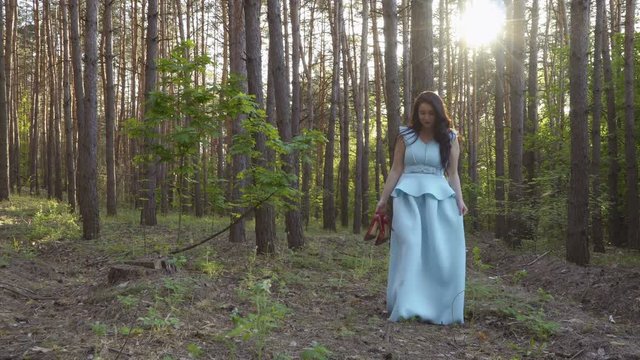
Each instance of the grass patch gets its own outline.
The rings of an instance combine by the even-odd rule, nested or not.
[[[234,308],[231,317],[233,328],[226,332],[223,337],[232,353],[236,353],[236,343],[231,339],[239,339],[250,346],[254,351],[258,359],[263,359],[270,334],[282,325],[285,317],[291,311],[272,294],[272,286],[277,277],[270,269],[256,269],[256,256],[249,256],[246,276],[237,290],[239,298],[249,302],[250,306],[246,309]]]
[[[544,309],[544,304],[550,301],[552,297],[542,289],[538,290],[538,298],[529,298],[513,292],[507,292],[499,281],[493,283],[475,278],[467,280],[466,295],[466,317],[470,323],[491,319],[496,319],[516,333],[523,335],[538,342],[543,342],[554,336],[559,328],[559,324],[550,320]]]
[[[591,261],[593,265],[602,266],[621,266],[633,268],[640,268],[640,252],[637,250],[607,247],[604,253],[591,253]]]
[[[72,240],[79,239],[81,235],[81,229],[76,215],[70,212],[70,207],[66,204],[51,200],[47,200],[44,204],[41,204],[34,215],[29,239],[42,242],[55,241],[66,239]]]

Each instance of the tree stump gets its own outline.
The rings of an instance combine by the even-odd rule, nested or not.
[[[113,285],[127,281],[144,277],[160,273],[171,274],[176,272],[176,266],[165,259],[142,259],[136,260],[127,261],[123,264],[118,264],[111,267],[108,274],[108,283]]]

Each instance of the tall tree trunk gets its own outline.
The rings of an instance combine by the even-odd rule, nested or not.
[[[494,47],[496,68],[495,85],[495,113],[494,117],[495,139],[495,197],[497,210],[495,221],[495,236],[500,239],[504,239],[506,234],[505,199],[504,179],[505,175],[504,157],[505,155],[504,122],[504,115],[505,93],[504,86],[505,56],[504,49],[499,39]]]
[[[223,179],[227,172],[224,153],[224,139],[220,139],[216,141],[215,147],[216,145],[215,153],[217,154],[216,171],[218,178]],[[228,57],[229,49],[229,31],[224,31],[222,39],[223,41],[222,47],[223,57],[222,55],[223,61],[221,78],[221,82],[224,83],[228,81],[228,70],[229,66],[228,62],[229,56]],[[225,25],[229,23],[228,8],[227,0],[221,0],[220,4],[222,21]]]
[[[606,7],[603,8],[603,44],[602,48],[603,72],[605,85],[607,126],[607,152],[609,165],[607,182],[608,188],[608,192],[609,210],[607,224],[609,242],[616,246],[620,246],[625,242],[624,233],[624,217],[621,211],[621,203],[618,186],[620,168],[618,156],[618,137],[617,114],[610,47],[607,25]]]
[[[626,164],[627,204],[626,208],[627,218],[627,238],[628,246],[634,249],[640,249],[640,233],[636,230],[640,228],[640,205],[638,195],[638,174],[637,163],[635,129],[635,121],[634,66],[635,0],[626,0],[625,25],[624,50],[624,78],[625,100],[625,156]]]
[[[73,71],[73,77],[75,101],[76,119],[78,130],[85,121],[85,113],[83,100],[84,98],[84,89],[82,80],[83,76],[82,71],[82,62],[81,57],[82,51],[80,46],[79,29],[79,12],[77,0],[69,0],[70,27],[71,55],[71,59]],[[79,170],[76,173],[76,183],[80,192],[83,188],[81,181]],[[77,194],[77,201],[80,201],[81,194]]]
[[[199,143],[196,155],[192,156],[192,161],[194,164],[195,169],[194,174],[194,199],[195,213],[196,217],[203,217],[205,214],[206,193],[203,189],[203,184],[206,191],[206,175],[205,148]],[[203,56],[206,48],[204,41],[198,43],[198,35],[195,29],[192,36],[195,40],[196,46],[194,50],[195,55],[197,56],[199,50]],[[189,13],[192,15],[188,16],[195,22],[197,18],[194,12],[194,8],[192,0],[189,0],[187,8]],[[205,27],[204,16],[205,9],[202,7],[201,23],[198,25],[201,29],[202,38],[204,38]],[[200,86],[206,86],[205,79],[206,70],[201,73],[196,73],[196,84],[200,74],[201,76]],[[194,29],[197,28],[194,23]]]
[[[348,87],[349,70],[351,66],[351,58],[345,30],[341,32],[342,55],[343,53],[342,62],[343,62],[342,73],[343,86],[340,92],[341,97],[339,102],[341,111],[339,112],[340,124],[340,149],[339,172],[339,201],[341,226],[348,227],[349,195],[350,161],[350,151],[349,147],[350,139],[350,115]],[[346,22],[344,18],[344,9],[342,0],[338,0],[335,5],[340,8],[338,20],[342,29],[346,28]]]
[[[524,2],[515,0],[513,7],[513,21],[511,45],[510,101],[511,117],[511,138],[509,156],[509,172],[510,182],[509,191],[510,213],[508,242],[515,247],[520,246],[523,222],[520,211],[522,195],[522,184],[523,180],[522,173],[523,147],[524,93],[524,37],[526,24]]]
[[[301,47],[300,22],[300,0],[290,0],[291,35],[292,39],[291,60],[291,118],[291,127],[292,137],[296,136],[300,133],[301,111],[301,86],[300,77]],[[295,150],[293,154],[293,174],[297,179],[299,176],[299,154]],[[285,20],[285,29],[286,27],[286,18]],[[284,35],[288,38],[287,34]]]
[[[398,91],[399,85],[396,50],[397,52],[397,6],[395,0],[383,0],[383,10],[385,43],[385,89],[388,126],[388,139],[389,159],[393,159],[394,145],[399,132],[400,118],[400,97]],[[413,58],[413,49],[412,51],[412,60]]]
[[[336,220],[334,172],[335,131],[335,127],[337,115],[337,109],[339,97],[339,90],[340,49],[341,27],[338,14],[339,8],[336,4],[330,13],[330,16],[333,20],[331,31],[333,48],[332,87],[330,109],[330,114],[327,133],[327,143],[325,147],[324,176],[323,174],[323,228],[329,230],[336,230]]]
[[[438,9],[439,13],[439,24],[438,59],[438,86],[437,84],[438,93],[441,97],[445,97],[444,90],[444,85],[445,83],[444,78],[445,62],[444,57],[445,51],[447,44],[445,36],[446,30],[445,26],[446,20],[445,20],[448,15],[446,11],[446,4],[445,0],[439,0],[439,5]]]
[[[453,41],[451,41],[451,24],[450,17],[446,15],[445,20],[445,28],[443,36],[447,37],[444,43],[447,46],[442,48],[444,52],[446,47],[446,74],[447,79],[446,84],[446,94],[445,101],[447,108],[450,112],[453,107],[454,92],[453,88],[454,84],[454,67],[452,63],[453,61]],[[444,7],[448,15],[449,0],[445,0]],[[440,66],[445,66],[444,64]]]
[[[106,79],[104,92],[105,122],[106,141],[105,146],[107,182],[107,215],[113,216],[117,214],[116,193],[115,149],[114,147],[115,125],[115,105],[116,101],[115,94],[112,46],[112,5],[114,0],[105,0],[104,7],[103,23],[104,49],[104,70]]]
[[[286,143],[292,140],[291,110],[289,107],[289,100],[288,77],[285,71],[283,38],[282,27],[282,19],[280,13],[280,0],[268,0],[267,4],[268,8],[267,14],[269,26],[269,71],[273,78],[278,126],[281,139]],[[297,209],[295,204],[290,204],[293,206],[285,212],[285,218],[288,248],[293,249],[298,248],[304,245],[304,237],[302,225],[302,217],[299,209]],[[284,170],[291,175],[295,174],[296,164],[295,154],[287,154],[283,156]],[[290,185],[294,189],[298,189],[298,181],[296,175]]]
[[[533,0],[531,11],[531,30],[529,36],[529,51],[527,103],[527,122],[525,130],[526,136],[529,140],[530,145],[524,154],[524,165],[526,169],[527,179],[527,187],[529,192],[534,192],[534,179],[536,176],[536,149],[538,148],[533,141],[534,137],[538,130],[538,96],[537,94],[538,90],[537,86],[538,82],[538,22],[539,14],[538,0]],[[529,193],[530,199],[536,199],[535,194]]]
[[[591,133],[592,145],[591,170],[592,188],[592,193],[590,198],[596,199],[591,214],[591,236],[593,243],[593,251],[603,253],[605,250],[604,246],[601,208],[600,203],[600,170],[601,148],[601,140],[600,136],[601,128],[602,90],[602,37],[604,0],[596,0],[596,20],[594,36],[593,69],[593,108]]]
[[[403,119],[404,123],[408,123],[411,110],[412,85],[411,82],[412,77],[411,72],[411,14],[410,0],[402,0],[401,7],[398,16],[402,24],[402,93]],[[373,35],[377,37],[377,32]]]
[[[18,92],[19,86],[17,39],[17,0],[8,0],[7,17],[7,42],[5,57],[5,65],[7,80],[7,91],[9,91],[8,97],[13,105],[10,112],[9,123],[10,130],[9,134],[11,147],[9,151],[10,161],[10,185],[15,186],[17,194],[21,193],[22,180],[20,175],[21,149],[20,128],[19,130],[18,115],[19,99]],[[12,81],[11,71],[14,72]],[[16,64],[14,67],[11,63]]]
[[[54,59],[56,66],[51,68],[56,70],[51,72],[56,78],[55,85],[54,120],[53,126],[54,136],[54,141],[53,145],[54,149],[53,155],[55,158],[54,164],[55,176],[55,196],[58,201],[63,202],[63,183],[61,147],[60,138],[61,140],[60,125],[62,115],[60,103],[61,96],[60,79],[62,76],[62,70],[60,66],[60,55],[58,50],[54,54]],[[61,44],[58,42],[59,37],[55,35],[54,49],[60,49]]]
[[[55,156],[55,133],[54,129],[55,115],[55,103],[58,98],[56,91],[55,60],[53,40],[51,32],[50,9],[48,0],[43,3],[43,24],[45,31],[46,65],[46,80],[49,92],[47,97],[49,109],[45,117],[46,131],[45,143],[47,162],[46,160],[47,188],[47,195],[49,199],[53,198],[56,191],[55,186],[55,172],[54,168]]]
[[[4,65],[0,71],[4,72],[5,82],[5,102],[7,137],[6,136],[7,148],[8,168],[7,173],[9,184],[9,193],[13,190],[16,184],[16,179],[14,169],[16,164],[15,161],[15,154],[16,148],[14,144],[13,128],[14,124],[14,114],[13,110],[19,101],[13,95],[13,87],[11,74],[12,68],[14,37],[14,14],[16,11],[15,0],[6,0],[0,1],[0,5],[4,4],[6,11],[6,17],[0,13],[0,27],[4,22],[5,28],[0,33],[4,30],[5,36],[5,42],[2,57],[3,57]],[[1,143],[6,140],[0,140]],[[0,43],[2,38],[0,36]]]
[[[156,86],[157,73],[156,62],[158,50],[158,0],[149,0],[148,4],[147,13],[146,48],[146,56],[144,84],[144,94],[145,98],[144,109],[145,117],[144,121],[152,121],[147,119],[151,97],[151,92],[155,90]],[[157,225],[155,192],[157,179],[157,159],[153,155],[144,165],[144,175],[143,179],[144,199],[143,207],[141,213],[141,224],[149,226]],[[150,152],[157,140],[152,136],[160,130],[154,126],[151,137],[144,139],[144,153]]]
[[[7,102],[6,89],[7,82],[6,77],[4,46],[0,46],[0,201],[7,200],[9,199],[10,184],[9,173],[10,164],[9,163],[9,123]],[[4,11],[4,2],[0,0],[0,41],[2,43],[4,26],[5,27],[3,9]]]
[[[411,48],[412,80],[412,99],[415,99],[420,92],[434,89],[433,68],[433,30],[432,25],[433,21],[432,0],[411,0]]]
[[[411,32],[410,24],[411,14],[411,9],[410,2],[413,0],[402,0],[401,7],[402,8],[400,17],[402,22],[402,68],[403,90],[402,96],[403,110],[403,118],[404,123],[408,123],[410,115],[412,103],[412,84],[411,47],[410,48],[411,40],[410,34]],[[377,38],[378,32],[374,30],[374,38]]]
[[[239,0],[231,0],[229,3],[229,42],[230,64],[230,73],[235,75],[242,79],[246,78],[247,70],[244,60],[246,46],[245,45],[245,33],[243,7],[243,1]],[[247,168],[248,159],[242,155],[234,155],[232,162],[232,190],[231,199],[235,202],[239,202],[241,198],[241,189],[245,187],[246,179],[240,179],[238,175]],[[246,240],[244,219],[232,225],[230,239],[231,242],[243,242]],[[241,125],[243,117],[239,116],[232,122],[232,135],[238,134],[243,131]],[[245,80],[240,80],[239,85],[241,90],[247,92],[247,84]],[[233,222],[237,219],[232,218]],[[238,212],[242,212],[241,208]]]
[[[65,131],[65,159],[67,187],[67,201],[72,211],[75,211],[76,205],[76,181],[75,166],[74,143],[72,115],[71,92],[69,79],[70,75],[69,60],[70,62],[69,45],[69,28],[67,10],[67,1],[61,0],[61,8],[62,6],[63,45],[63,112]]]
[[[376,126],[375,131],[376,135],[375,156],[375,179],[376,197],[379,198],[382,190],[381,178],[386,179],[388,174],[387,170],[385,152],[383,139],[382,120],[382,102],[384,97],[382,80],[383,74],[383,63],[382,54],[378,37],[379,29],[377,23],[377,15],[378,11],[374,10],[375,1],[372,5],[372,15],[374,58],[374,75],[375,97],[375,122]],[[405,77],[405,84],[407,82]]]
[[[261,0],[247,0],[244,4],[246,30],[247,60],[247,71],[248,93],[254,95],[257,103],[263,108],[264,106],[264,99],[262,87],[262,70],[260,21],[261,5]],[[275,214],[275,209],[273,205],[266,203],[255,209],[255,229],[257,252],[259,254],[271,254],[275,252],[276,229]],[[266,138],[264,134],[256,134],[256,150],[265,155],[257,160],[257,165],[263,167],[272,166],[274,159],[274,153],[266,149]]]
[[[34,77],[32,89],[32,107],[30,133],[29,146],[29,172],[30,194],[39,194],[38,169],[38,155],[39,133],[38,125],[39,107],[40,81],[40,56],[41,52],[40,33],[41,31],[39,19],[39,0],[34,0],[34,5],[33,9],[34,17],[35,56],[34,71]]]
[[[178,180],[176,186],[178,192],[180,208],[180,213],[188,213],[191,209],[191,205],[189,201],[189,182],[188,176],[185,172],[181,171],[178,176]],[[182,9],[182,0],[175,0],[173,2],[175,13],[175,23],[177,27],[179,36],[178,41],[184,43],[187,39],[189,35],[185,34],[184,17]],[[179,162],[180,168],[186,168],[190,167],[190,159],[183,156],[180,157]],[[178,122],[179,126],[187,126],[190,121],[189,116],[179,118]],[[185,59],[191,58],[189,52],[186,48],[182,54]]]
[[[370,78],[368,65],[366,66],[369,61],[369,57],[368,44],[364,58],[368,59],[364,61],[361,59],[361,77],[363,96],[362,94],[364,113],[364,128],[363,133],[364,137],[362,163],[362,200],[361,223],[365,225],[369,224],[370,214],[369,215],[370,183],[370,178],[369,173],[371,148],[370,143],[370,122],[371,114],[369,105],[370,101],[370,95],[369,84]],[[367,4],[367,17],[371,14],[371,10]],[[364,37],[368,36],[368,32],[364,32]],[[364,30],[369,32],[368,28]]]
[[[137,105],[137,79],[143,76],[138,74],[138,5],[138,0],[131,2],[132,33],[131,58],[130,94],[130,101],[129,116],[132,118],[138,118]],[[137,166],[133,160],[129,169],[131,175],[130,184],[130,195],[132,199],[132,203],[135,208],[140,208],[143,189],[140,189],[140,177],[138,165]],[[138,149],[139,145],[137,139],[131,137],[129,141],[129,148],[130,158],[133,159],[138,155]]]
[[[78,163],[79,204],[83,225],[83,237],[88,240],[97,238],[99,233],[99,204],[97,190],[97,64],[98,60],[97,51],[97,14],[98,0],[87,0],[85,28],[84,53],[85,64],[84,73],[84,121],[80,123],[78,140],[79,144]],[[78,0],[72,0],[73,4]],[[77,4],[73,7],[77,10]]]
[[[311,4],[308,34],[308,44],[307,57],[308,55],[306,74],[307,85],[306,89],[307,115],[308,120],[307,124],[307,128],[311,130],[315,129],[315,121],[313,89],[313,76],[312,72],[314,27],[316,3],[316,0],[313,0]],[[305,225],[308,226],[311,213],[311,181],[312,174],[311,161],[303,161],[302,178],[302,214]]]
[[[622,16],[622,0],[609,0],[610,10],[610,16],[611,26],[610,24],[611,31],[610,36],[611,34],[611,39],[612,45],[614,40],[614,35],[620,33],[622,21],[621,22]]]
[[[589,193],[588,148],[588,117],[587,94],[588,87],[587,78],[588,43],[589,11],[589,0],[571,0],[571,38],[570,42],[571,50],[569,71],[570,75],[571,142],[571,166],[570,185],[568,197],[568,230],[566,244],[566,260],[581,265],[587,265],[589,261],[588,234],[588,221],[589,217],[588,206]]]
[[[47,73],[49,89],[49,108],[46,144],[47,151],[48,197],[55,197],[58,201],[62,201],[61,166],[59,152],[59,120],[60,112],[59,105],[58,80],[60,76],[58,72],[58,62],[56,54],[56,49],[58,48],[54,42],[54,37],[52,31],[51,11],[49,6],[49,2],[44,2],[43,15],[47,53]]]
[[[301,90],[300,73],[301,53],[302,47],[300,29],[300,0],[290,0],[290,11],[292,44],[291,55],[291,88],[292,92],[291,103],[291,138],[300,134],[301,112]],[[291,226],[300,228],[295,230],[300,238],[299,240],[292,238],[289,242],[289,247],[294,248],[301,247],[304,243],[302,226],[304,222],[299,203],[295,205],[295,214],[291,214],[290,222],[293,221]],[[299,153],[295,150],[291,155],[292,169],[292,173],[295,180],[294,188],[299,190]],[[289,37],[286,33],[287,26],[285,12],[285,43],[288,49],[288,45],[286,41]],[[286,10],[286,1],[283,2]],[[289,67],[286,67],[287,75]]]
[[[363,129],[364,125],[365,88],[365,76],[368,59],[367,52],[368,46],[367,42],[368,28],[368,0],[362,0],[362,19],[361,40],[360,63],[360,82],[356,88],[355,79],[353,79],[354,85],[354,94],[356,118],[356,156],[354,185],[355,189],[354,200],[353,234],[359,234],[362,226],[363,182],[363,177],[367,176],[364,172],[364,165],[363,161],[364,149]]]
[[[203,177],[202,175],[202,202],[201,200],[203,216],[207,213],[209,201],[209,191],[208,193],[209,175],[208,169],[209,159],[207,152],[208,147],[205,141],[202,145],[202,156],[201,160]],[[200,46],[201,56],[207,55],[208,49],[206,43],[206,34],[208,34],[209,29],[205,20],[205,0],[201,0],[201,19]],[[206,87],[206,69],[202,69],[202,79],[201,84]],[[166,183],[166,178],[164,182]]]

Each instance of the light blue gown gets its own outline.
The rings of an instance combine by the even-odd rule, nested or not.
[[[391,195],[393,199],[393,217],[387,293],[387,307],[392,321],[417,317],[423,321],[436,324],[463,323],[465,278],[465,241],[463,219],[458,210],[454,191],[444,176],[444,170],[440,162],[439,144],[435,140],[425,143],[411,133],[403,135],[406,147],[404,162],[404,171]],[[451,138],[455,139],[455,133],[451,132]],[[404,134],[405,126],[399,129]]]

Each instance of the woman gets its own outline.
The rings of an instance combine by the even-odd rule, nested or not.
[[[393,197],[393,219],[387,293],[387,305],[391,321],[415,318],[435,324],[463,323],[465,275],[465,245],[463,216],[468,210],[463,200],[457,168],[460,150],[455,131],[451,127],[451,123],[442,100],[436,93],[427,91],[420,94],[414,102],[409,127],[400,126],[400,134],[396,141],[392,166],[376,210],[384,214],[389,196]]]

